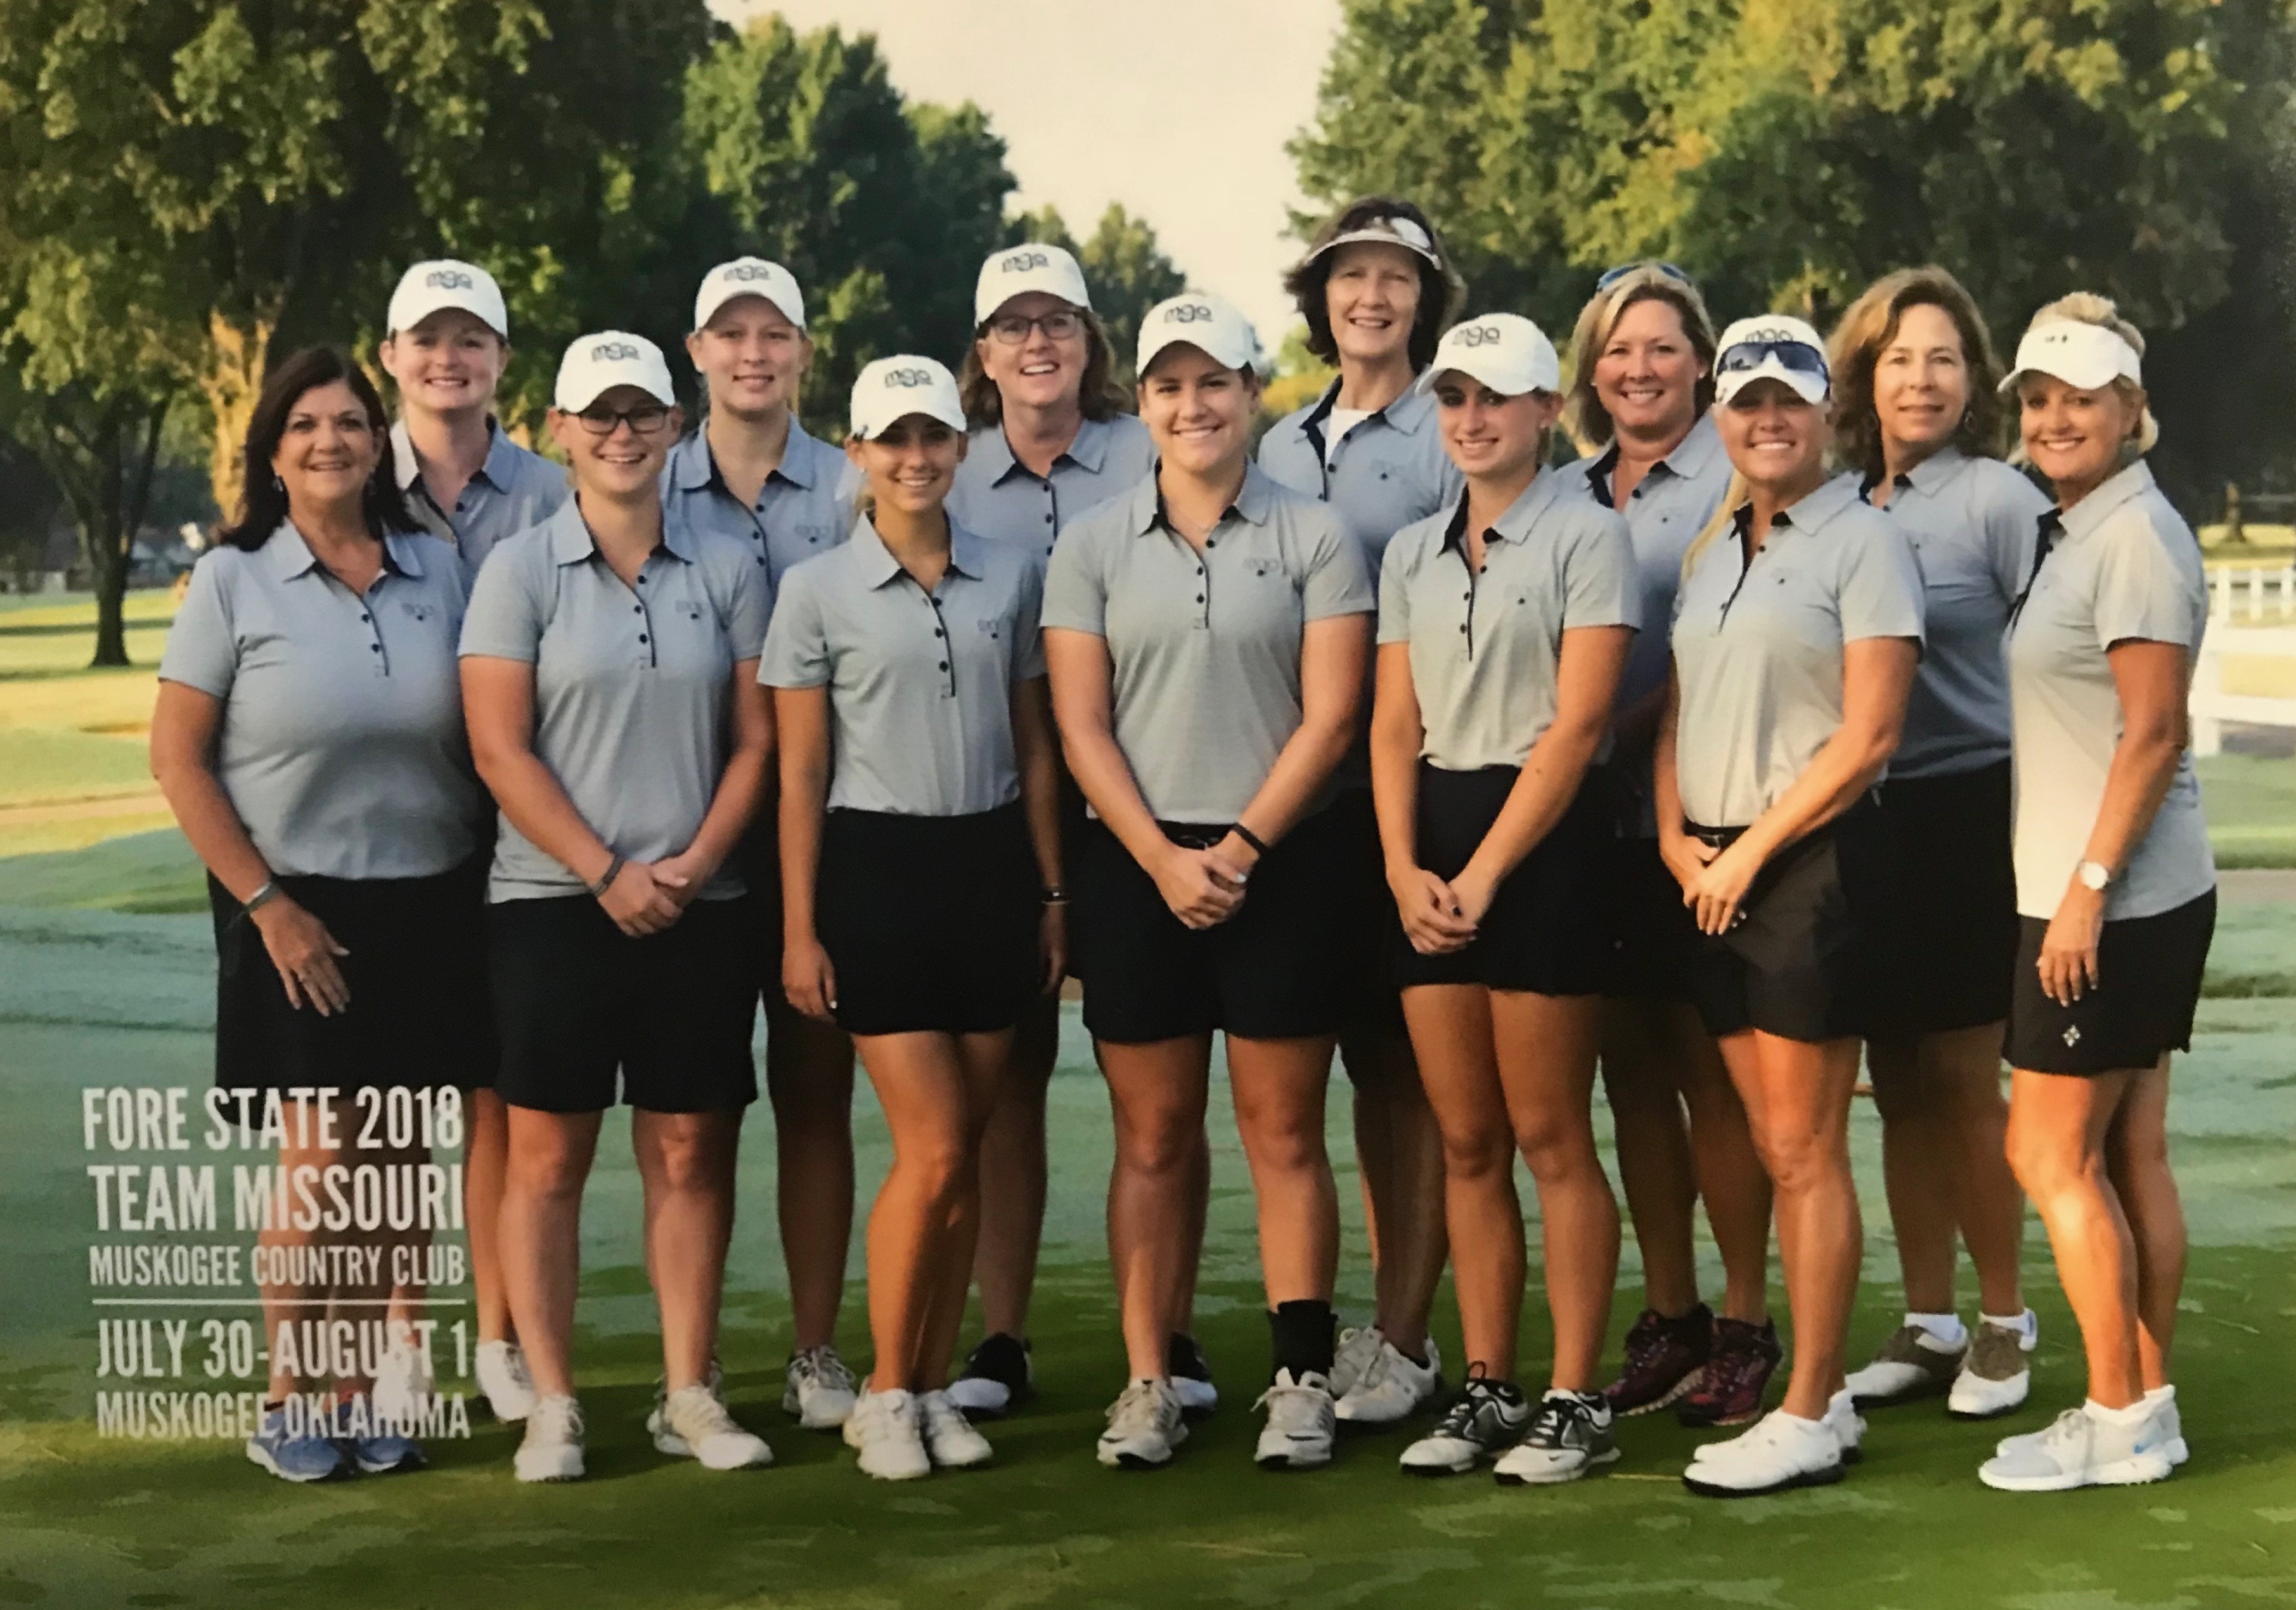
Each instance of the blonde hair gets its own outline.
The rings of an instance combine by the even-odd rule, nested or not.
[[[1873,384],[1879,357],[1896,336],[1905,313],[1915,306],[1934,306],[1947,314],[1958,332],[1969,382],[1965,411],[1954,433],[1954,445],[1972,456],[1999,456],[2000,414],[1997,388],[2002,374],[1986,324],[1972,296],[1948,270],[1934,265],[1898,270],[1875,282],[1846,310],[1828,342],[1833,384],[1836,455],[1870,483],[1880,481],[1886,470]]]
[[[2144,338],[2136,326],[2121,316],[2113,300],[2095,292],[2075,292],[2048,303],[2037,311],[2027,326],[2027,333],[2043,324],[2058,322],[2076,322],[2103,328],[2117,334],[2142,357],[2145,350]],[[2124,450],[2124,458],[2140,457],[2152,450],[2160,439],[2160,430],[2143,386],[2124,377],[2115,376],[2111,387],[2126,401],[2138,407],[2141,415],[2137,431]],[[2021,439],[2013,456],[2013,462],[2025,462]]]
[[[1627,310],[1638,302],[1659,300],[1672,307],[1704,371],[1694,390],[1693,418],[1704,416],[1715,398],[1714,368],[1718,345],[1717,329],[1700,293],[1692,283],[1652,262],[1636,265],[1589,299],[1578,316],[1571,340],[1573,373],[1561,423],[1583,454],[1591,456],[1611,443],[1615,426],[1595,390],[1595,367]]]

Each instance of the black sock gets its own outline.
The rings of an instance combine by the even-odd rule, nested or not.
[[[1282,1302],[1269,1313],[1274,1367],[1277,1371],[1289,1370],[1296,1379],[1310,1372],[1328,1376],[1332,1368],[1335,1346],[1335,1318],[1330,1303],[1316,1300],[1296,1300]]]

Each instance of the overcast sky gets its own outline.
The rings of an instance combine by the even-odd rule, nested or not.
[[[1145,218],[1191,283],[1230,298],[1253,317],[1272,350],[1291,320],[1278,277],[1300,250],[1284,234],[1287,205],[1300,201],[1284,142],[1311,119],[1320,70],[1339,22],[1339,0],[712,0],[731,21],[778,9],[800,31],[833,22],[849,33],[874,32],[896,86],[913,99],[980,104],[1008,146],[1020,208],[1056,205],[1077,234],[1085,234],[1112,200]]]

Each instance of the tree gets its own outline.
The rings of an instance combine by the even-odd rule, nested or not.
[[[1140,323],[1151,308],[1186,289],[1185,278],[1161,249],[1152,226],[1128,213],[1120,203],[1111,202],[1089,238],[1078,243],[1056,209],[1049,205],[1012,219],[999,245],[1037,242],[1059,245],[1078,258],[1094,308],[1109,334],[1119,383],[1130,385]]]

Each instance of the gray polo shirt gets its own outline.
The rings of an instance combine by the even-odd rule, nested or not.
[[[1647,628],[1638,634],[1621,678],[1616,704],[1628,709],[1663,686],[1671,662],[1669,644],[1661,626],[1670,619],[1686,548],[1722,501],[1733,471],[1710,413],[1701,417],[1674,450],[1652,466],[1632,493],[1622,513],[1630,534],[1639,584],[1642,621]],[[1596,457],[1558,472],[1577,482],[1598,507],[1612,509],[1611,480],[1620,456],[1616,442]]]
[[[667,513],[689,527],[737,540],[766,571],[775,589],[790,568],[842,542],[852,529],[854,501],[848,459],[836,448],[809,435],[793,415],[781,464],[768,475],[754,507],[745,506],[727,488],[714,462],[703,428],[674,445],[661,476],[662,495]],[[758,651],[754,642],[744,658]]]
[[[843,546],[792,569],[783,580],[758,677],[771,687],[830,689],[833,766],[828,808],[914,816],[950,817],[987,812],[1016,800],[1020,789],[1011,711],[1014,687],[1046,674],[1039,635],[1043,562],[1030,546],[986,540],[952,521],[949,565],[936,588],[928,594],[906,572],[865,517]]]
[[[464,617],[465,585],[452,549],[425,535],[389,535],[381,575],[361,597],[320,565],[294,526],[283,522],[259,550],[217,546],[201,558],[168,637],[159,677],[201,690],[223,702],[216,772],[258,851],[275,873],[361,879],[429,876],[452,869],[475,853],[489,806],[467,755],[455,646]]]
[[[1333,448],[1324,430],[1337,399],[1341,382],[1335,380],[1316,402],[1285,416],[1268,430],[1259,445],[1259,467],[1294,490],[1328,503],[1363,549],[1369,575],[1376,587],[1385,547],[1398,531],[1446,508],[1463,489],[1464,481],[1444,450],[1438,424],[1436,398],[1414,387],[1382,409],[1372,412],[1355,424]]]
[[[1390,545],[1380,583],[1379,643],[1406,645],[1423,730],[1421,755],[1447,771],[1519,765],[1556,717],[1558,666],[1563,631],[1579,627],[1639,626],[1639,587],[1626,522],[1570,491],[1566,471],[1546,470],[1485,534],[1485,569],[1477,577],[1465,554],[1466,505],[1464,496],[1449,511],[1404,529]]]
[[[1070,447],[1054,461],[1049,477],[1040,478],[1014,457],[1001,425],[989,425],[972,432],[967,456],[959,467],[946,506],[952,521],[992,540],[1028,542],[1049,555],[1055,538],[1075,516],[1132,489],[1155,468],[1156,455],[1146,427],[1134,415],[1119,415],[1103,421],[1085,420]]]
[[[566,468],[512,441],[497,423],[489,420],[490,444],[484,462],[463,490],[453,511],[441,510],[422,481],[417,459],[403,420],[391,427],[395,472],[411,513],[428,532],[455,547],[466,579],[474,579],[487,554],[502,540],[545,521],[572,496]]]
[[[1892,778],[1950,775],[2006,760],[2010,756],[2011,711],[2004,640],[2010,609],[2029,575],[2038,522],[2050,501],[2024,474],[1997,460],[1969,457],[1950,445],[1901,476],[1884,512],[1907,534],[1922,570],[1925,596],[1924,656],[1910,697],[1901,744],[1890,763]]]
[[[1167,526],[1155,476],[1078,519],[1056,544],[1045,585],[1043,624],[1105,638],[1112,663],[1113,731],[1148,808],[1160,821],[1231,824],[1252,798],[1301,720],[1300,657],[1305,624],[1331,617],[1374,612],[1374,598],[1361,553],[1328,509],[1249,466],[1239,496],[1199,552]]]
[[[1677,747],[1677,785],[1682,810],[1689,821],[1714,828],[1750,826],[1796,781],[1842,722],[1843,650],[1849,642],[1877,637],[1922,638],[1923,597],[1920,568],[1900,528],[1857,498],[1856,483],[1837,478],[1795,504],[1775,521],[1763,546],[1748,563],[1741,525],[1726,528],[1690,562],[1677,594],[1671,637],[1681,692]]]
[[[2045,555],[2012,625],[2008,653],[2014,729],[2015,862],[2020,914],[2042,919],[2054,916],[2094,827],[2124,721],[2106,651],[2118,643],[2137,640],[2179,644],[2197,656],[2209,614],[2206,578],[2197,541],[2141,462],[2120,472],[2081,500],[2044,535]],[[2151,826],[2107,892],[2107,920],[2143,917],[2169,911],[2208,892],[2217,882],[2192,755],[2187,748]]]
[[[460,653],[520,661],[535,667],[535,749],[586,823],[611,850],[634,860],[652,861],[681,852],[692,842],[715,795],[728,753],[730,684],[734,664],[757,655],[771,610],[772,587],[745,543],[666,520],[663,543],[645,563],[636,587],[623,583],[598,553],[574,498],[548,521],[503,543],[472,591]],[[488,890],[493,901],[580,893],[586,886],[570,870],[529,842],[503,817]],[[729,863],[701,892],[706,899],[740,895],[742,883]]]

